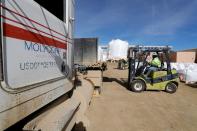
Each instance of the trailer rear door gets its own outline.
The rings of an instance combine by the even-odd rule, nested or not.
[[[67,44],[68,46],[67,38],[68,30],[65,23],[55,16],[38,4],[32,0],[6,0],[1,3],[2,13],[1,18],[3,26],[3,36],[2,47],[4,52],[3,56],[4,68],[5,73],[4,74],[6,88],[17,90],[17,89],[33,87],[40,84],[44,82],[49,82],[53,80],[61,79],[67,77],[69,70],[67,67],[67,54]]]
[[[0,46],[0,81],[4,80],[3,79],[3,68],[2,55],[2,34],[3,34],[2,30],[3,32],[2,27],[2,18],[0,18],[0,43],[1,41]],[[0,6],[0,15],[2,15],[2,9]]]

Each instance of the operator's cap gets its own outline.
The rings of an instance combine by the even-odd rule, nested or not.
[[[157,57],[158,57],[158,55],[155,51],[152,55],[152,57],[153,59]]]
[[[158,54],[155,52],[152,53],[153,56]]]

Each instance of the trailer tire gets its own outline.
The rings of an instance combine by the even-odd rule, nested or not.
[[[131,84],[130,89],[134,92],[139,92],[137,93],[144,91],[145,89],[145,83],[141,80],[134,80]]]
[[[67,94],[70,99],[72,97],[74,92],[74,88],[70,90]]]

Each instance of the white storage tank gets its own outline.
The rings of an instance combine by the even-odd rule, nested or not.
[[[126,41],[123,41],[119,39],[116,39],[109,42],[109,54],[108,59],[118,60],[119,59],[126,59],[127,57],[127,52],[129,45],[130,44]]]

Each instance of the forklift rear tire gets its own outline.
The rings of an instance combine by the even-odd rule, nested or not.
[[[131,88],[130,89],[135,92],[141,92],[145,90],[145,83],[141,80],[134,80],[131,84]]]
[[[177,85],[172,82],[171,82],[167,84],[165,90],[167,91],[165,92],[171,93],[171,94],[176,92],[177,88]]]

